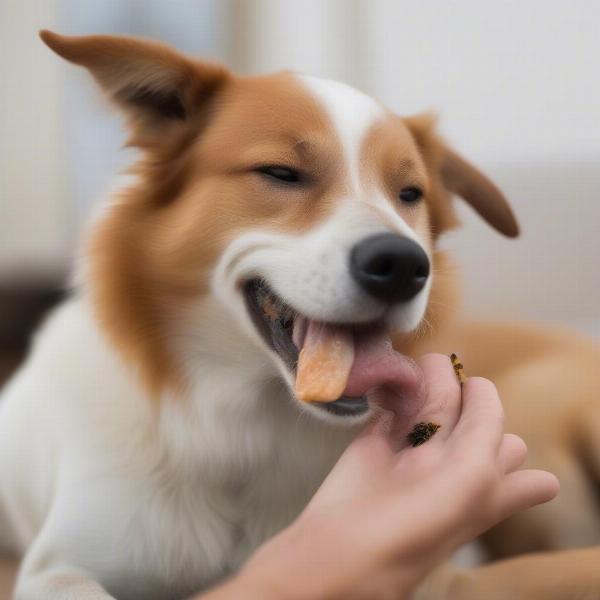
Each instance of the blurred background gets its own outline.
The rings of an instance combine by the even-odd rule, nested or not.
[[[110,111],[85,72],[61,61],[38,40],[37,31],[46,27],[69,35],[101,32],[143,35],[167,41],[183,51],[222,61],[240,73],[257,73],[286,68],[346,81],[374,95],[401,115],[432,109],[440,114],[440,128],[449,141],[493,178],[507,193],[521,222],[523,234],[516,242],[500,238],[463,205],[459,206],[464,227],[443,241],[457,255],[465,284],[465,307],[471,314],[545,321],[568,325],[600,337],[600,275],[596,258],[600,247],[600,73],[598,69],[600,2],[587,0],[333,0],[2,0],[0,7],[0,289],[0,370],[12,368],[24,349],[26,335],[39,314],[59,298],[82,226],[130,157],[121,147],[124,137],[118,117]]]

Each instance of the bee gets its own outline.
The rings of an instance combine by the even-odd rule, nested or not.
[[[452,365],[456,374],[457,378],[461,385],[465,383],[466,379],[464,372],[464,368],[463,365],[458,358],[456,354],[452,353],[450,357]]]
[[[416,447],[421,445],[428,441],[441,427],[441,425],[431,422],[419,422],[414,426],[412,431],[407,436],[412,447]]]

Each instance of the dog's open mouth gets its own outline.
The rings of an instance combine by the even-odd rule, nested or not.
[[[305,326],[307,320],[288,305],[278,296],[261,280],[253,279],[246,284],[244,289],[246,302],[251,317],[260,334],[266,342],[280,357],[293,375],[296,376],[301,345],[299,337],[305,337],[306,331],[301,331]],[[337,400],[325,402],[313,401],[314,405],[338,416],[356,416],[366,413],[369,407],[366,396],[350,397],[341,395]]]
[[[369,401],[393,409],[399,397],[417,389],[420,378],[413,362],[405,356],[393,350],[390,338],[382,323],[373,323],[366,325],[324,323],[307,318],[284,301],[261,279],[252,279],[244,285],[244,296],[248,310],[254,324],[264,341],[277,353],[296,381],[295,391],[298,398],[335,415],[344,416],[357,416],[365,414],[369,409]]]

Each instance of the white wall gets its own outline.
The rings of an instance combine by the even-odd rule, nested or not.
[[[235,36],[232,45],[234,51],[232,59],[236,70],[242,73],[254,73],[269,72],[287,69],[324,77],[337,78],[354,85],[364,85],[365,65],[363,61],[367,55],[364,46],[366,42],[364,23],[362,12],[365,0],[229,0],[231,20],[235,28]]]
[[[550,158],[563,160],[600,159],[600,70],[597,63],[600,53],[600,3],[594,0],[504,0],[497,2],[474,0],[366,0],[370,89],[400,112],[414,112],[430,107],[441,111],[444,129],[465,151],[488,163],[519,163],[523,160],[541,161]]]
[[[44,275],[59,268],[66,251],[66,234],[69,208],[65,200],[65,171],[60,114],[59,64],[36,37],[39,28],[56,26],[56,0],[1,0],[0,5],[0,104],[0,272],[4,277],[17,278],[25,277],[28,272]]]

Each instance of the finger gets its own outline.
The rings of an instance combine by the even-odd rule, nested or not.
[[[522,466],[526,459],[527,455],[527,447],[523,439],[516,435],[512,434],[504,434],[500,447],[498,459],[500,471],[506,474],[513,472]]]
[[[540,470],[520,470],[507,475],[502,483],[499,497],[500,515],[500,521],[519,511],[527,509],[537,505],[545,503],[555,498],[559,491],[560,485],[556,476],[549,472]]]
[[[503,437],[504,413],[498,393],[493,383],[486,379],[478,377],[470,377],[462,387],[462,411],[458,422],[452,434],[453,441],[460,445],[467,445],[470,452],[475,447],[481,452],[487,449],[495,454],[498,450]]]
[[[440,425],[439,429],[435,434],[432,441],[443,442],[449,437],[459,418],[461,410],[461,387],[449,357],[441,354],[427,354],[418,361],[422,370],[426,393],[426,399],[423,407],[415,419],[415,424],[420,422]]]

